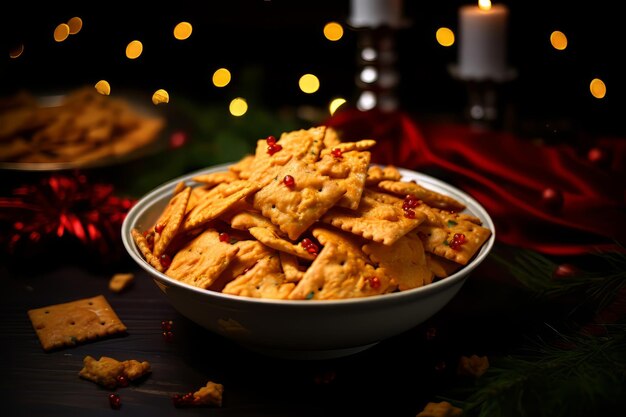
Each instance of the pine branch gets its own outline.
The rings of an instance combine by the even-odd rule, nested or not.
[[[542,340],[530,341],[527,347],[518,354],[496,359],[489,370],[478,380],[476,386],[469,388],[471,394],[463,401],[447,400],[463,406],[467,416],[486,417],[544,416],[557,417],[566,417],[601,415],[609,411],[615,410],[626,393],[626,325],[615,325],[610,327],[609,337],[595,338],[582,335],[568,336],[557,332],[557,343],[548,343]]]

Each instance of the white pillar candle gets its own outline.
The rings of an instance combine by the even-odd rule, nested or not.
[[[503,80],[507,77],[507,31],[509,10],[505,5],[499,4],[491,6],[488,0],[484,6],[480,0],[479,5],[470,5],[462,6],[459,10],[459,38],[458,61],[458,76],[463,79],[470,79],[483,80],[488,79],[496,81]]]
[[[368,27],[373,28],[386,25],[392,27],[396,27],[400,25],[402,20],[402,0],[350,0],[350,11],[349,24],[354,27]]]

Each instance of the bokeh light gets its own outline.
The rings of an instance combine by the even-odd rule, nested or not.
[[[590,86],[590,91],[593,97],[600,99],[604,98],[606,94],[606,85],[601,79],[595,78],[591,81]]]
[[[136,40],[133,40],[127,45],[126,50],[126,57],[130,59],[135,59],[139,57],[142,53],[143,51],[143,45],[140,41]]]
[[[478,0],[478,7],[482,10],[490,10],[491,8],[491,0]]]
[[[330,115],[333,115],[342,105],[346,103],[346,99],[342,98],[334,98],[329,105],[329,111]]]
[[[378,54],[376,50],[374,48],[370,47],[366,47],[362,49],[361,54],[361,58],[365,61],[373,61],[377,58]]]
[[[191,24],[188,22],[183,21],[183,22],[178,23],[175,27],[173,31],[174,37],[179,40],[183,40],[187,39],[191,36],[193,28]]]
[[[320,86],[320,83],[318,77],[312,74],[305,74],[299,78],[299,86],[301,90],[305,93],[310,94],[317,92]]]
[[[324,27],[323,31],[324,35],[328,40],[333,41],[337,41],[343,37],[343,27],[339,23],[335,22],[328,22]]]
[[[377,104],[377,100],[375,94],[371,91],[363,91],[359,97],[357,103],[357,108],[362,111],[372,110]]]
[[[214,86],[219,87],[224,87],[230,83],[231,79],[231,74],[229,70],[225,68],[219,68],[219,69],[215,71],[212,77],[212,81]]]
[[[436,39],[439,44],[443,46],[448,47],[454,44],[455,40],[455,36],[453,31],[446,27],[440,27],[436,32]]]
[[[378,72],[376,68],[372,66],[367,66],[362,69],[359,77],[361,81],[365,83],[370,84],[374,82],[378,79]]]
[[[56,42],[60,42],[65,41],[68,37],[70,33],[70,27],[65,23],[61,23],[55,28],[54,33],[54,38]]]
[[[105,80],[100,80],[95,84],[95,88],[97,92],[103,95],[110,95],[111,89],[110,84]]]
[[[551,33],[550,38],[551,45],[556,49],[559,50],[563,50],[567,48],[568,42],[566,35],[562,32],[557,30]]]
[[[167,103],[169,103],[169,94],[166,90],[162,89],[158,89],[153,93],[152,100],[153,104],[157,105]]]
[[[78,33],[82,29],[83,23],[82,19],[79,17],[71,17],[67,22],[67,24],[69,28],[69,34],[73,35]]]
[[[248,105],[245,99],[244,99],[240,97],[234,99],[230,102],[229,109],[231,115],[238,117],[243,115],[247,112],[248,108]]]

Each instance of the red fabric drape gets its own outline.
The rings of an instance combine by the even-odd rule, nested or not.
[[[344,140],[377,139],[376,149],[372,152],[372,162],[392,165],[428,173],[435,172],[441,179],[454,185],[471,195],[485,207],[495,223],[497,239],[505,243],[554,255],[575,255],[600,250],[621,250],[626,232],[626,160],[626,140],[619,138],[596,138],[588,145],[603,147],[611,161],[602,166],[592,163],[585,154],[570,144],[540,145],[509,132],[483,129],[461,124],[419,124],[409,114],[402,112],[385,113],[374,110],[365,112],[350,108],[337,113],[325,123],[336,129]],[[548,186],[557,190],[563,195],[563,204],[555,210],[547,208],[541,194]]]

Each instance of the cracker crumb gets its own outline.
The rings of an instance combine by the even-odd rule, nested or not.
[[[130,273],[115,273],[109,282],[109,288],[112,292],[119,293],[125,290],[131,286],[134,281],[134,274]]]

